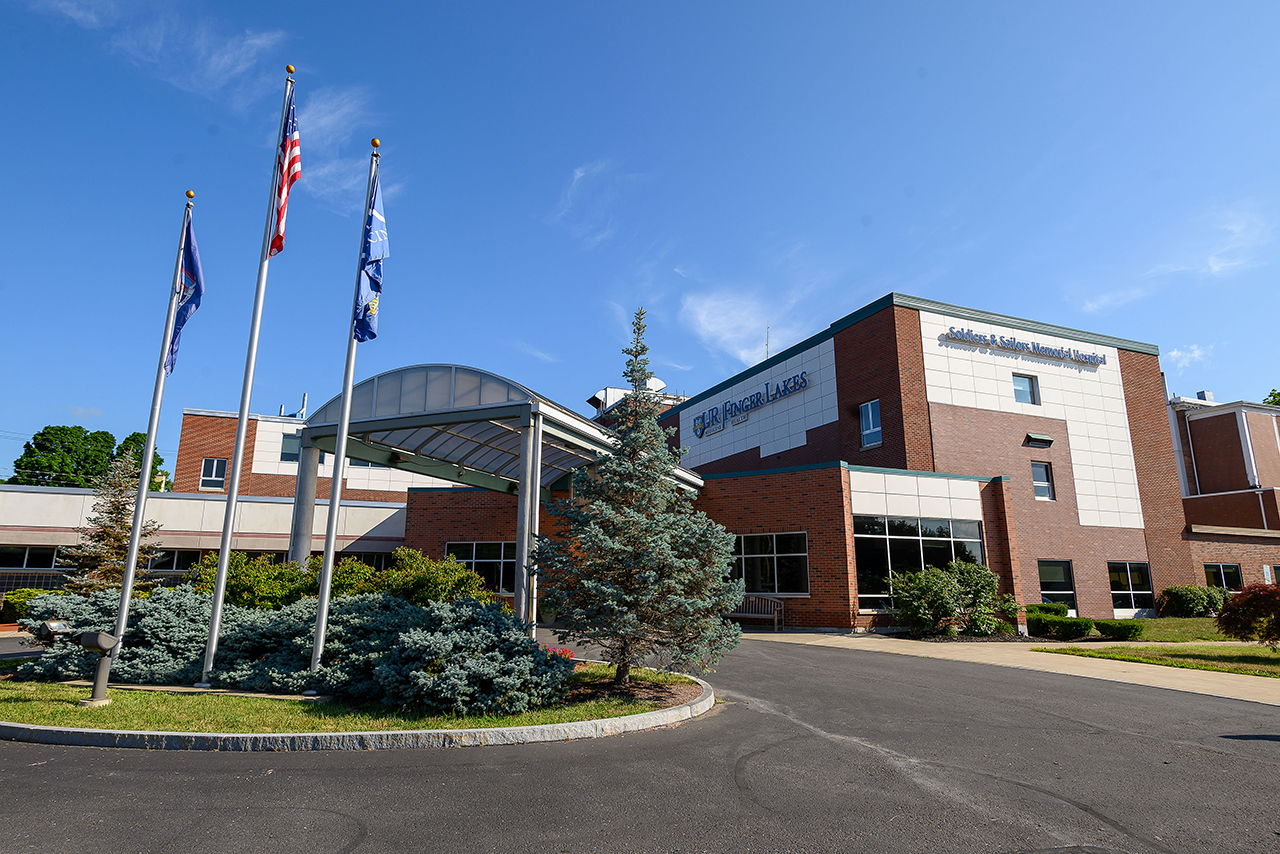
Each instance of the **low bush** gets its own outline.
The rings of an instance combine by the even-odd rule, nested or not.
[[[1062,617],[1068,617],[1069,606],[1064,603],[1041,603],[1037,604],[1029,604],[1025,606],[1026,612],[1028,616],[1034,613]]]
[[[918,573],[894,574],[894,599],[898,620],[916,633],[945,631],[984,636],[995,633],[999,620],[997,616],[1003,605],[997,594],[999,580],[997,575],[984,566],[962,561],[952,561],[944,568],[928,567]]]
[[[540,648],[520,623],[496,604],[467,599],[453,603],[431,602],[424,608],[383,593],[334,598],[331,607],[324,658],[318,672],[308,670],[318,601],[305,598],[274,611],[225,605],[215,670],[209,675],[213,684],[242,690],[287,693],[314,690],[357,701],[452,714],[516,713],[563,700],[574,662]],[[159,590],[130,609],[129,628],[111,677],[125,683],[190,684],[199,678],[211,609],[211,598],[186,586]],[[119,597],[105,590],[91,596],[39,597],[31,601],[28,629],[54,615],[69,622],[75,631],[112,631]],[[64,641],[54,645],[43,657],[19,667],[19,678],[44,679],[90,678],[98,657]]]
[[[1221,588],[1192,585],[1179,585],[1165,588],[1156,599],[1158,613],[1163,617],[1193,617],[1214,616],[1221,612],[1228,592]]]
[[[296,562],[272,563],[268,556],[262,555],[250,560],[244,552],[232,551],[228,562],[224,604],[248,608],[275,610],[297,601],[307,595],[310,588],[309,579]],[[187,578],[196,591],[203,594],[211,594],[214,589],[219,556],[216,551],[206,553],[189,571]]]
[[[20,588],[5,593],[3,599],[3,606],[0,618],[6,621],[14,621],[27,616],[29,603],[36,597],[46,595],[65,595],[64,591],[32,588]]]
[[[1070,640],[1085,637],[1093,630],[1094,623],[1091,619],[1078,617],[1072,618],[1040,613],[1027,613],[1028,632],[1033,636],[1051,638],[1057,640]]]
[[[1095,620],[1093,625],[1103,637],[1115,640],[1133,640],[1142,636],[1146,624],[1135,620]]]
[[[993,634],[1003,636],[1012,636],[1017,634],[1017,628],[1011,623],[1004,620],[998,620]]]
[[[1266,584],[1252,584],[1246,586],[1226,601],[1216,619],[1218,630],[1229,637],[1245,641],[1255,640],[1275,651],[1280,647],[1280,587]]]

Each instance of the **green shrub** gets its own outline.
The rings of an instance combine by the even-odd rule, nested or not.
[[[1223,606],[1216,620],[1218,630],[1229,637],[1245,641],[1255,640],[1269,647],[1274,651],[1280,646],[1280,587],[1264,584],[1250,584],[1229,598]]]
[[[989,635],[995,631],[1001,604],[997,596],[999,577],[984,566],[961,561],[953,561],[944,568],[929,567],[920,572],[894,575],[894,601],[898,619],[914,632],[962,631],[966,634]]]
[[[27,616],[29,603],[36,597],[46,595],[65,595],[65,591],[44,589],[26,588],[20,588],[5,593],[3,597],[3,619],[15,621]]]
[[[1070,640],[1087,636],[1093,629],[1094,623],[1091,619],[1078,617],[1072,618],[1040,613],[1028,613],[1027,619],[1029,634],[1038,637],[1046,637],[1058,640]]]
[[[450,555],[443,560],[434,560],[411,548],[401,547],[394,551],[392,565],[379,576],[377,589],[419,605],[425,605],[430,602],[450,602],[468,598],[491,602],[494,597],[486,588],[483,578]]]
[[[1166,588],[1157,597],[1156,603],[1160,616],[1173,617],[1192,617],[1213,616],[1221,612],[1228,592],[1221,588],[1192,585],[1180,585]]]
[[[1062,617],[1068,617],[1069,606],[1065,603],[1039,603],[1037,604],[1029,604],[1025,606],[1028,616],[1034,613]]]
[[[1136,620],[1096,620],[1093,625],[1103,637],[1115,640],[1133,640],[1142,636],[1146,624]]]
[[[1017,634],[1017,628],[1011,623],[1004,620],[998,620],[993,634],[1003,636],[1012,636]]]
[[[476,714],[518,712],[563,700],[574,662],[542,650],[519,622],[496,605],[469,599],[420,607],[384,593],[337,597],[332,602],[322,667],[315,674],[308,670],[318,601],[306,598],[273,611],[225,605],[218,654],[210,680],[220,686],[252,691],[295,693],[310,689],[354,700],[441,713]],[[111,678],[123,682],[153,684],[190,684],[200,677],[212,599],[185,586],[159,590],[130,609],[129,628]],[[119,597],[105,590],[92,596],[38,597],[31,602],[31,617],[23,622],[29,629],[53,615],[70,622],[75,631],[112,631]],[[65,640],[17,670],[19,678],[44,679],[90,678],[98,657]]]
[[[272,563],[268,556],[261,555],[249,561],[244,552],[232,551],[228,563],[224,603],[241,607],[275,610],[297,601],[309,592],[310,580],[295,562]],[[218,552],[208,552],[190,570],[187,577],[197,592],[211,595],[215,587]]]

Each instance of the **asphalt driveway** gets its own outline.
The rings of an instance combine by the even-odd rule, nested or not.
[[[1216,852],[1280,850],[1280,820],[1275,807],[1280,766],[1280,707],[1016,668],[854,650],[748,640],[708,677],[724,702],[706,716],[668,729],[591,741],[466,749],[272,754],[157,752],[0,743],[0,783],[4,804],[0,851],[251,851],[737,852],[755,851],[910,852]]]

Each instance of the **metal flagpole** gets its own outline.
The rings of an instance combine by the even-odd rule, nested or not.
[[[322,567],[319,585],[319,603],[310,668],[313,672],[319,669],[326,632],[342,486],[342,476],[349,425],[357,342],[355,336],[356,311],[360,293],[360,279],[365,267],[364,251],[370,211],[373,202],[380,156],[376,149],[380,143],[374,138],[369,171],[365,206],[361,226],[360,246],[355,287],[351,311],[346,329],[347,347],[340,418],[337,433]]]
[[[185,248],[188,223],[192,215],[194,192],[188,189],[174,270],[169,301],[143,454],[131,533],[123,576],[119,611],[114,633],[117,642],[108,655],[102,656],[92,692],[92,700],[105,700],[105,692],[111,666],[118,658],[123,645],[142,532],[144,526],[146,497],[150,487],[151,471],[166,376],[165,365],[170,349],[179,301],[183,288],[181,282],[183,253]]]
[[[226,505],[213,598],[209,634],[199,686],[208,686],[208,674],[212,669],[218,641],[222,608],[225,592],[241,471],[255,367],[261,317],[264,302],[269,260],[268,252],[273,234],[277,207],[276,202],[281,165],[278,154],[272,175],[267,219],[265,226],[259,265],[233,455],[228,477],[228,487]],[[277,141],[282,138],[287,120],[288,108],[294,87],[293,65],[286,68],[288,73]]]

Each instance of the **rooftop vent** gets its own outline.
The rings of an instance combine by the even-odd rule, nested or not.
[[[1203,390],[1196,393],[1196,397],[1200,400],[1208,402],[1215,402],[1213,391]]]

